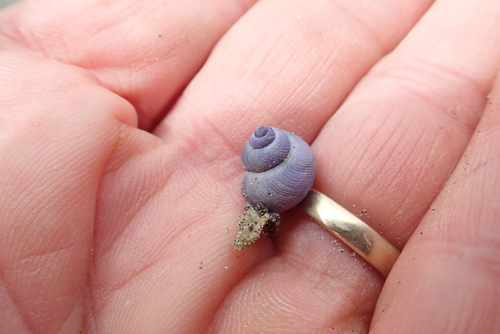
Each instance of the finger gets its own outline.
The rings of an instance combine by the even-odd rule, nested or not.
[[[354,3],[347,6],[336,2],[316,1],[314,5],[304,6],[302,1],[291,1],[285,9],[278,0],[259,4],[221,40],[206,64],[181,97],[171,114],[154,133],[168,140],[205,142],[205,134],[212,138],[215,133],[222,133],[224,142],[235,152],[239,152],[242,144],[250,132],[261,124],[273,124],[295,131],[309,141],[313,139],[321,127],[358,81],[374,63],[393,48],[427,7],[431,1],[422,1],[405,5],[404,10],[399,5],[388,11],[395,4],[390,1],[369,7],[358,8]],[[197,128],[196,132],[180,133],[174,129]],[[397,19],[390,15],[397,12],[404,16]]]
[[[19,333],[41,331],[46,333],[65,332],[76,332],[81,328],[86,310],[85,291],[88,281],[88,266],[92,258],[91,254],[96,206],[96,197],[100,176],[115,147],[128,136],[121,119],[127,119],[133,108],[123,99],[92,82],[83,71],[23,52],[3,51],[0,55],[0,103],[2,107],[0,114],[0,221],[0,324],[6,333]]]
[[[137,110],[140,127],[148,129],[160,118],[167,105],[172,102],[202,65],[213,46],[221,36],[241,14],[253,4],[254,0],[214,1],[117,1],[71,2],[58,0],[46,2],[27,1],[12,7],[2,13],[0,20],[3,24],[0,33],[14,41],[51,59],[55,59],[84,68],[104,86],[129,100]]]
[[[497,255],[500,250],[500,208],[497,201],[500,196],[500,151],[498,147],[500,140],[500,83],[497,76],[497,81],[480,123],[465,153],[447,183],[404,250],[385,287],[378,303],[372,327],[374,333],[399,332],[426,333],[451,333],[462,332],[493,333],[498,331],[498,301],[500,297],[498,286],[500,275]]]
[[[315,143],[314,148],[324,163],[318,163],[317,187],[345,206],[350,208],[401,249],[453,170],[471,136],[480,116],[500,60],[500,45],[498,39],[497,16],[500,10],[498,3],[492,1],[480,3],[441,1],[433,6],[407,38],[387,57],[372,70],[323,130]]]

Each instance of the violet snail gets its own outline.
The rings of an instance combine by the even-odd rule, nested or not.
[[[233,243],[234,248],[242,249],[252,244],[261,236],[276,233],[280,220],[279,213],[292,208],[302,201],[312,187],[316,172],[316,165],[313,153],[309,145],[300,137],[290,132],[273,127],[261,126],[254,131],[252,135],[244,145],[242,153],[242,162],[247,171],[244,176],[241,188],[243,196],[247,202],[244,206],[245,211],[238,219],[238,234],[236,239]]]

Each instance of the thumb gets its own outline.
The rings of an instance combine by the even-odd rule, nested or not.
[[[87,277],[88,265],[92,257],[93,222],[96,208],[96,196],[100,176],[109,157],[126,126],[120,120],[134,123],[133,109],[126,101],[93,83],[78,69],[43,59],[22,51],[0,53],[0,155],[0,263],[2,283],[0,287],[0,321],[6,332],[17,333],[36,328],[48,333],[78,326],[83,306],[82,296]]]

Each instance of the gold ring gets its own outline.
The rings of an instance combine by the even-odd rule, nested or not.
[[[399,250],[368,225],[346,209],[325,195],[315,190],[310,190],[305,198],[297,206],[314,220],[324,227],[362,257],[376,269],[385,277],[389,274],[400,253]]]

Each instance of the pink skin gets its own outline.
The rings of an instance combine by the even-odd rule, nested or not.
[[[391,0],[370,2],[322,1],[245,1],[82,1],[26,1],[0,13],[0,332],[11,333],[242,333],[247,332],[348,333],[491,333],[500,331],[500,276],[498,254],[500,250],[500,83],[494,84],[500,64],[500,1],[439,1]],[[238,188],[243,172],[238,155],[245,140],[258,125],[267,124],[291,130],[311,142],[319,163],[315,186],[357,214],[385,236],[403,252],[387,280],[313,222],[294,210],[284,215],[280,232],[240,252],[231,247],[243,201]]]

